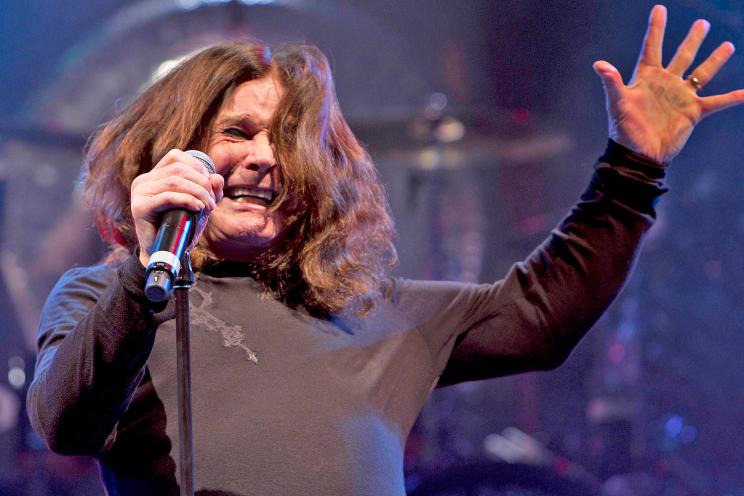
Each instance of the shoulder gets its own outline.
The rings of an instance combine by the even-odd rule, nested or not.
[[[116,278],[117,265],[107,264],[100,264],[91,266],[71,268],[61,275],[48,297],[45,307],[46,310],[59,304],[68,305],[73,301],[96,301],[105,288]]]
[[[491,294],[500,286],[500,282],[493,284],[481,284],[452,281],[417,280],[397,277],[390,277],[383,285],[382,294],[384,300],[397,306],[402,305],[407,307],[411,305],[429,308],[433,306],[450,305],[457,302],[465,303],[482,295]]]
[[[40,345],[68,332],[75,326],[99,299],[106,287],[110,285],[116,276],[116,266],[105,264],[86,267],[78,267],[70,269],[61,276],[47,298],[40,316],[38,339]]]
[[[53,291],[70,286],[77,287],[83,287],[88,286],[92,288],[97,287],[105,287],[115,278],[118,264],[99,264],[97,265],[71,268],[64,273],[60,277]]]

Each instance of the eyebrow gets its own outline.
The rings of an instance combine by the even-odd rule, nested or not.
[[[247,114],[230,114],[223,117],[217,120],[217,123],[222,124],[228,123],[233,124],[237,124],[248,127],[258,127],[257,123]]]

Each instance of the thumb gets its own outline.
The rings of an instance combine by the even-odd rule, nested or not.
[[[210,184],[215,202],[219,203],[222,199],[224,194],[224,177],[217,173],[212,173],[209,177]]]
[[[622,90],[624,86],[620,73],[614,66],[603,60],[594,62],[593,69],[602,81],[608,101],[608,103],[615,101],[620,98]]]

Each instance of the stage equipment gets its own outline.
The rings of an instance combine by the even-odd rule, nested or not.
[[[179,442],[180,496],[194,496],[194,457],[192,419],[191,384],[190,328],[189,311],[189,291],[194,283],[195,277],[191,264],[188,250],[183,255],[182,263],[175,284],[176,313],[177,355],[178,420],[179,436]]]

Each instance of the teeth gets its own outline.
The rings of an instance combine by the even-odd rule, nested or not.
[[[243,197],[247,197],[258,198],[270,204],[273,200],[275,195],[274,195],[273,191],[265,189],[257,189],[245,187],[232,187],[230,188],[226,188],[225,195],[226,196],[233,199],[239,199]]]

